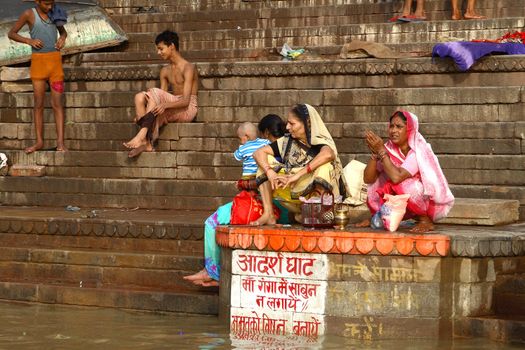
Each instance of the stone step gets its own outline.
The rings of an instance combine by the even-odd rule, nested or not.
[[[520,203],[516,200],[480,199],[474,199],[460,198],[456,200],[453,208],[445,219],[441,220],[440,223],[466,225],[483,225],[490,226],[503,225],[513,223],[519,220],[519,211]]]
[[[106,178],[93,180],[92,178],[28,177],[1,177],[0,182],[0,203],[12,205],[64,206],[71,205],[85,207],[133,208],[149,208],[187,210],[214,210],[220,205],[230,200],[237,191],[233,183],[228,181],[193,181],[157,179],[114,179]]]
[[[27,283],[77,284],[81,281],[84,286],[109,287],[125,286],[132,287],[161,289],[188,292],[199,289],[181,277],[197,272],[203,264],[202,257],[181,256],[166,254],[146,253],[148,254],[114,252],[110,251],[83,250],[28,248],[9,247],[2,245],[3,254],[0,260],[0,274],[2,281],[13,281]]]
[[[237,180],[241,171],[241,164],[233,158],[232,153],[194,152],[163,152],[147,153],[135,160],[129,160],[126,152],[94,152],[72,151],[65,153],[45,151],[30,155],[26,155],[23,151],[5,151],[11,164],[45,166],[45,175],[52,177],[68,177],[128,179],[132,178],[157,179],[202,180],[213,181],[219,179],[226,181],[233,181]],[[440,162],[449,182],[453,184],[477,184],[522,185],[525,173],[525,155],[456,155],[438,154]],[[355,158],[363,162],[368,160],[369,154],[342,153],[340,157],[344,165]],[[216,194],[221,195],[230,193],[230,189],[226,187]]]
[[[519,210],[520,214],[520,220],[525,220],[525,188],[523,185],[515,186],[487,185],[482,186],[476,185],[451,185],[451,189],[456,197],[494,199],[517,200],[520,202],[520,206]]]
[[[127,32],[134,32],[161,31],[168,27],[180,32],[207,30],[255,28],[268,29],[283,27],[297,27],[376,23],[387,22],[394,14],[399,13],[401,6],[397,3],[391,2],[387,3],[368,3],[303,7],[232,9],[224,10],[220,9],[191,12],[172,12],[117,15],[111,17]],[[476,7],[479,12],[491,19],[499,17],[517,17],[524,13],[524,8],[510,0],[496,2],[488,0],[478,2]],[[449,20],[451,16],[450,4],[446,2],[434,2],[428,3],[425,7],[427,18],[434,21],[439,20]]]
[[[408,103],[404,104],[356,106],[347,105],[343,106],[326,105],[316,106],[319,112],[327,123],[385,123],[394,110],[402,109],[411,111],[418,115],[422,123],[452,123],[457,122],[468,123],[515,122],[518,133],[515,135],[520,135],[522,130],[525,102],[472,104],[467,103],[444,105],[424,103],[416,105]],[[198,124],[233,123],[232,127],[233,131],[237,124],[247,121],[257,123],[261,117],[269,113],[275,113],[285,117],[290,105],[274,106],[259,105],[255,106],[240,106],[236,108],[227,106],[216,107],[210,106],[199,106]],[[92,107],[69,107],[67,111],[66,126],[78,123],[95,123],[100,126],[109,123],[120,123],[129,124],[134,111],[132,107],[116,107],[112,108]],[[32,123],[32,108],[23,107],[15,108],[0,108],[0,123]],[[46,124],[54,122],[53,111],[49,108],[44,111],[44,120]],[[166,128],[173,128],[175,124],[170,124]],[[193,124],[179,124],[183,125],[195,125]]]
[[[282,61],[284,57],[279,54],[281,47],[265,47],[263,48],[211,49],[188,51],[183,51],[183,56],[190,61],[195,63],[204,62],[236,62],[259,61]],[[153,64],[159,64],[163,63],[162,59],[159,57],[154,48],[146,48],[142,51],[125,51],[126,45],[117,48],[113,51],[85,53],[79,54],[81,65],[86,67],[101,66]],[[328,46],[304,46],[305,52],[298,59],[298,61],[327,60],[335,60],[339,59],[343,45],[330,45]],[[435,42],[419,42],[417,43],[408,43],[390,44],[386,45],[395,53],[398,53],[402,56],[412,57],[430,56],[432,52]]]
[[[508,155],[519,155],[524,152],[519,138],[510,139],[480,138],[465,139],[459,138],[430,138],[426,140],[432,144],[434,151],[438,154],[485,154]],[[174,151],[201,151],[208,152],[213,151],[226,152],[235,150],[239,146],[237,138],[211,137],[194,138],[180,138],[176,141],[160,140],[156,148],[159,152]],[[66,132],[66,146],[73,151],[127,151],[122,144],[123,139],[117,140],[103,140],[69,139]],[[366,153],[368,149],[362,138],[335,138],[338,151],[342,153]],[[27,139],[0,139],[0,148],[6,150],[21,150],[31,145],[35,140]],[[55,140],[47,138],[44,143],[44,150],[51,150],[55,145]]]
[[[203,256],[203,221],[210,215],[211,211],[152,210],[135,208],[129,209],[113,209],[97,207],[89,207],[87,202],[79,203],[80,211],[69,211],[55,203],[53,207],[16,207],[2,206],[0,213],[0,245],[8,247],[53,249],[57,247],[70,250],[95,250],[99,252],[110,252],[126,254],[168,254],[174,256]]]
[[[494,316],[474,317],[464,318],[457,321],[454,328],[455,336],[462,337],[481,337],[500,342],[510,344],[514,344],[519,347],[517,344],[525,344],[525,316],[496,315]]]
[[[235,90],[200,90],[198,97],[199,106],[206,107],[246,107],[257,106],[289,108],[298,101],[307,101],[312,105],[322,107],[375,106],[391,106],[436,105],[445,106],[450,105],[521,104],[524,99],[525,89],[521,86],[507,86],[503,87],[489,86],[477,87],[443,87],[411,88],[366,88],[360,89],[346,88],[328,89],[314,88],[303,90],[288,89],[264,90],[256,88],[245,91],[242,95]],[[130,107],[136,92],[65,92],[65,108],[78,108],[87,107],[91,108]],[[24,93],[12,94],[2,93],[0,99],[4,108],[32,108],[33,102],[33,93]],[[323,119],[327,122],[334,122],[334,117],[327,116]]]
[[[81,287],[77,284],[50,284],[28,283],[5,281],[0,281],[0,299],[14,301],[32,302],[86,306],[113,307],[126,309],[148,311],[177,312],[193,314],[216,315],[218,311],[218,294],[217,290],[181,292],[158,289],[150,289],[132,288],[127,286],[108,288],[98,288],[89,286]]]
[[[416,58],[382,59],[348,59],[283,62],[238,62],[234,65],[228,62],[222,63],[197,63],[202,90],[237,90],[240,84],[252,90],[274,90],[289,89],[306,90],[310,89],[389,88],[467,87],[512,86],[520,86],[524,78],[525,66],[525,55],[515,55],[509,56],[497,55],[483,58],[466,73],[458,72],[452,61],[448,59]],[[87,91],[98,92],[133,92],[158,85],[160,65],[131,65],[118,66],[65,67],[67,91],[78,92]],[[8,68],[4,67],[1,72],[2,83],[30,85],[28,68]],[[2,106],[8,106],[16,102],[11,94],[1,94]]]
[[[496,313],[510,315],[520,315],[525,316],[525,273],[518,273],[514,274],[497,276],[494,294]]]
[[[506,139],[519,138],[525,123],[509,122],[452,122],[457,127],[452,131],[447,123],[420,123],[420,131],[429,139],[438,139],[442,138],[453,139],[457,138],[466,139]],[[193,138],[214,137],[227,139],[236,137],[236,130],[239,123],[174,123],[166,125],[159,136],[160,140],[176,141],[186,138]],[[128,139],[136,134],[138,127],[130,122],[124,123],[105,123],[101,124],[81,123],[70,123],[64,127],[69,139],[77,140],[90,139],[105,140]],[[368,123],[336,122],[326,124],[333,138],[362,138],[366,130],[372,130],[385,139],[388,136],[385,123],[372,122]],[[28,123],[0,123],[4,139],[15,139],[22,140],[34,138],[34,128]],[[52,138],[56,137],[54,125],[46,125],[44,129],[45,134]]]
[[[210,11],[227,10],[231,11],[249,9],[275,9],[296,7],[304,7],[308,6],[313,7],[352,5],[366,7],[389,6],[389,7],[401,5],[391,0],[301,0],[244,1],[222,0],[178,1],[173,3],[160,0],[151,1],[129,0],[125,1],[119,0],[100,0],[99,4],[117,14],[124,13],[140,13],[138,8],[142,7],[151,11],[151,14],[171,12],[184,12],[191,13],[195,11]],[[506,0],[490,1],[479,0],[477,3],[477,9],[492,8],[498,8],[507,4]],[[426,9],[442,8],[448,9],[450,6],[448,2],[426,0]]]
[[[213,211],[219,206],[230,201],[236,193],[233,182],[225,181],[215,181],[212,175],[210,181],[198,181],[203,185],[196,187],[189,180],[135,179],[104,179],[96,180],[89,178],[69,178],[51,177],[29,178],[5,177],[0,179],[0,204],[20,206],[26,205],[49,206],[63,206],[72,205],[86,207],[127,208],[175,209],[182,210],[204,210]],[[490,183],[481,185],[463,184],[452,184],[451,188],[456,197],[478,198],[485,199],[514,199],[520,202],[520,208],[514,208],[517,204],[510,204],[512,208],[520,211],[519,217],[523,218],[525,202],[525,191],[522,186],[496,185]],[[492,211],[485,206],[483,210],[479,210],[480,218],[485,218]],[[477,205],[477,201],[470,201],[465,207]],[[218,183],[227,184],[224,190],[219,189]],[[503,221],[508,221],[505,215],[500,215]],[[147,195],[142,188],[148,188]],[[512,219],[514,214],[510,214]],[[506,202],[501,203],[505,206]],[[198,171],[197,167],[194,172]]]
[[[207,30],[181,33],[181,51],[235,48],[257,48],[280,47],[286,42],[293,47],[339,45],[346,43],[351,39],[391,44],[413,42],[440,42],[447,38],[457,40],[490,39],[496,39],[510,30],[520,30],[525,23],[523,17],[473,21],[441,21],[412,23],[408,26],[388,23],[372,24],[333,25],[318,27],[273,28],[272,30],[259,29]],[[153,32],[147,33],[142,32],[138,33],[129,33],[129,42],[126,50],[135,51],[141,51],[150,47],[157,33]]]

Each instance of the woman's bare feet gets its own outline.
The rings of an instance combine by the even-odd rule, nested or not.
[[[212,280],[208,282],[203,281],[201,285],[205,287],[217,287],[219,286],[219,282],[215,280]]]
[[[268,214],[269,213],[264,213],[259,219],[250,223],[250,225],[255,226],[271,225],[275,225],[276,224],[276,220],[272,213]]]
[[[360,228],[370,227],[371,221],[368,219],[366,219],[360,222],[355,224],[355,227]]]
[[[211,278],[207,272],[207,270],[206,269],[202,269],[202,270],[192,275],[184,276],[183,279],[191,281],[204,280],[211,280]]]
[[[425,216],[426,217],[421,217],[420,216],[419,221],[410,231],[410,232],[415,233],[425,233],[433,230],[434,229],[434,225],[430,218]]]
[[[38,142],[33,145],[29,147],[25,148],[24,152],[27,154],[30,154],[43,148],[43,142]]]

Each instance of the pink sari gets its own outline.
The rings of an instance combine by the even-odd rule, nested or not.
[[[447,216],[454,203],[454,197],[449,188],[448,183],[440,167],[439,162],[430,145],[418,131],[418,119],[416,115],[405,111],[400,111],[405,116],[407,123],[408,142],[411,149],[415,154],[420,172],[398,184],[393,184],[382,170],[376,182],[368,186],[368,199],[367,203],[373,215],[379,210],[384,201],[383,194],[410,194],[405,218],[410,218],[416,216],[427,216],[435,221]],[[389,141],[385,145],[391,161],[399,168],[407,158],[396,145]]]

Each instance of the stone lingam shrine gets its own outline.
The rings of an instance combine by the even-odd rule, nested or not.
[[[510,230],[502,231],[495,230],[488,235],[472,227],[441,226],[436,233],[421,235],[401,232],[391,233],[364,229],[346,231],[326,230],[307,230],[289,227],[256,228],[247,226],[218,228],[217,241],[222,248],[219,316],[230,320],[230,329],[235,339],[261,339],[266,336],[284,335],[305,338],[314,343],[316,338],[324,334],[335,334],[358,340],[371,340],[403,338],[448,338],[454,336],[473,335],[481,318],[493,315],[496,307],[493,298],[497,283],[496,277],[514,273],[525,264],[524,254],[525,242]]]

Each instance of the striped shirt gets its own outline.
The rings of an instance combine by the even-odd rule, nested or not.
[[[242,175],[245,176],[255,175],[257,171],[257,165],[253,157],[253,153],[258,149],[266,145],[270,144],[270,141],[264,139],[256,138],[258,139],[248,141],[244,144],[239,146],[239,148],[234,152],[234,156],[236,160],[243,162],[243,170]]]

